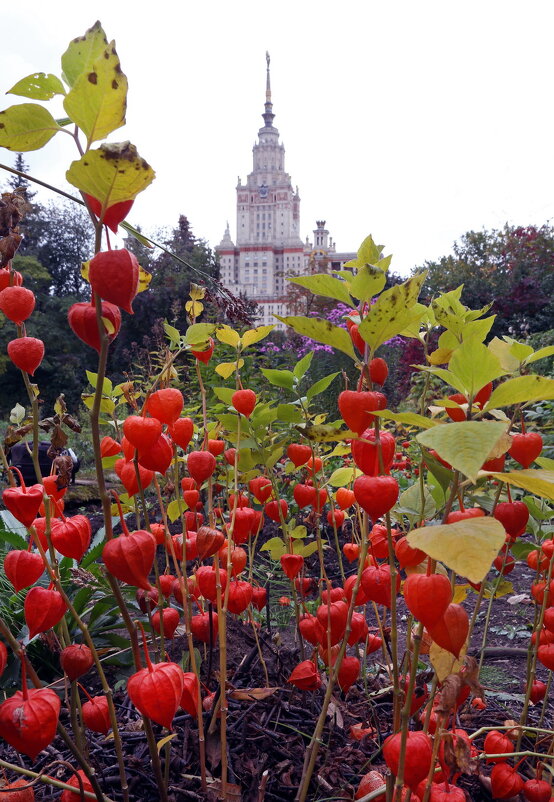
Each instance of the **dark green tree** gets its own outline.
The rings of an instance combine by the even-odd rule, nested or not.
[[[94,252],[94,232],[90,218],[85,208],[68,200],[62,203],[33,204],[19,227],[24,238],[17,253],[22,255],[35,257],[51,275],[50,292],[58,297],[71,296],[82,301],[91,295],[88,285],[81,276],[81,264],[91,258]]]
[[[511,332],[517,338],[529,333],[551,329],[554,310],[554,228],[546,225],[539,228],[535,226],[519,227],[505,225],[504,229],[466,233],[453,245],[453,253],[435,262],[428,262],[423,266],[430,272],[422,289],[422,298],[430,298],[437,293],[451,290],[464,283],[461,301],[473,310],[492,302],[492,311],[497,315],[492,334],[506,334]]]
[[[12,191],[23,189],[25,192],[25,197],[28,202],[31,203],[33,198],[36,194],[36,192],[32,190],[30,182],[22,176],[11,174],[8,180],[8,184]],[[14,165],[14,168],[20,172],[28,174],[29,168],[23,157],[22,153],[17,153]]]

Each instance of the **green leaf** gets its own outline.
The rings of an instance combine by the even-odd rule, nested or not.
[[[273,561],[278,561],[283,554],[287,552],[286,546],[281,538],[277,537],[273,537],[268,540],[263,546],[262,544],[260,551],[269,551],[271,557]]]
[[[307,527],[300,525],[294,528],[289,534],[292,539],[301,539],[307,536]]]
[[[525,359],[525,364],[529,364],[531,363],[550,356],[554,354],[554,345],[550,345],[540,349],[530,356]]]
[[[217,398],[227,405],[231,405],[232,401],[231,400],[235,390],[234,388],[218,387],[213,387],[213,391]]]
[[[354,467],[343,467],[335,470],[331,475],[328,481],[332,487],[345,487],[351,483],[357,476],[361,475],[361,471]]]
[[[37,104],[25,103],[18,105],[12,106],[5,110],[0,112],[0,146],[12,151],[25,152],[36,150],[43,147],[61,128],[47,109]]]
[[[441,424],[440,422],[412,412],[406,412],[396,413],[389,410],[381,410],[371,413],[387,420],[390,420],[410,426],[415,426],[419,428],[429,429]]]
[[[174,499],[167,505],[166,512],[167,516],[172,523],[173,523],[180,518],[181,510],[185,510],[186,505],[184,500],[178,499]]]
[[[453,472],[444,466],[430,454],[426,451],[423,451],[422,455],[423,461],[426,466],[443,491],[444,493],[449,487],[453,478]]]
[[[346,267],[362,268],[365,264],[376,265],[381,259],[381,255],[383,247],[384,246],[376,245],[371,235],[368,235],[364,240],[358,250],[356,259],[351,260],[343,265]],[[386,266],[384,269],[386,272]]]
[[[535,462],[542,468],[549,470],[554,470],[554,459],[543,457],[536,457]]]
[[[523,403],[554,399],[554,379],[549,378],[534,374],[522,376],[508,380],[499,385],[493,392],[485,407],[485,411],[491,409]]]
[[[301,423],[303,419],[303,415],[300,409],[296,406],[292,404],[280,404],[277,408],[277,419],[286,423]]]
[[[499,481],[507,483],[522,488],[535,495],[554,501],[554,470],[547,470],[527,469],[525,470],[503,473],[495,473],[491,475]]]
[[[482,517],[463,520],[452,524],[421,527],[410,532],[407,537],[408,542],[412,547],[421,549],[433,559],[438,560],[461,576],[475,583],[483,581],[505,540],[506,535],[503,525],[493,517]]]
[[[97,21],[91,28],[87,30],[84,36],[78,37],[71,41],[67,49],[61,59],[63,77],[71,87],[80,75],[91,68],[94,62],[105,50],[108,44],[106,36],[99,21]]]
[[[210,337],[215,331],[215,324],[197,323],[189,326],[186,331],[185,336],[185,340],[188,345],[195,346],[200,346],[208,343]],[[196,348],[193,350],[201,350],[200,348]]]
[[[353,308],[355,308],[349,293],[347,284],[342,280],[323,273],[299,277],[289,278],[288,281],[308,289],[314,295],[333,298]]]
[[[502,422],[478,421],[464,421],[464,422],[445,424],[428,430],[417,435],[418,442],[427,448],[436,450],[440,457],[475,482],[479,471],[496,443],[506,431],[506,423]]]
[[[316,382],[307,390],[306,394],[308,401],[309,401],[317,395],[325,391],[329,386],[337,375],[339,375],[339,371],[322,378]]]
[[[455,351],[449,363],[449,370],[459,381],[464,388],[463,392],[467,398],[474,398],[478,391],[489,382],[505,374],[497,356],[477,339],[473,337],[464,341]]]
[[[530,515],[538,521],[542,521],[549,520],[554,515],[554,510],[543,503],[541,508],[532,496],[525,496],[522,500],[526,505],[529,511]]]
[[[432,315],[429,308],[418,302],[412,307],[412,316],[406,327],[399,332],[399,336],[416,339],[420,339],[421,330],[422,324],[424,320],[429,321]]]
[[[416,303],[422,284],[428,272],[424,271],[401,284],[392,287],[382,293],[370,308],[366,316],[359,325],[358,332],[374,351],[382,344],[405,329],[416,318],[421,316],[420,308],[412,309]]]
[[[151,241],[139,231],[126,221],[123,221],[118,225],[123,228],[135,239],[144,246],[152,250],[154,247]]]
[[[57,94],[65,95],[65,90],[63,85],[59,78],[52,74],[48,74],[41,72],[29,75],[17,82],[7,93],[30,98],[37,100],[49,100]]]
[[[275,327],[274,325],[267,325],[248,330],[242,335],[241,339],[243,348],[245,348],[262,340],[272,332]]]
[[[66,174],[67,181],[81,191],[86,193],[97,199],[106,208],[116,203],[133,199],[153,181],[155,174],[152,168],[139,155],[134,145],[127,142],[122,143],[104,144],[97,149],[87,151],[79,160],[73,162]]]
[[[421,491],[419,482],[416,482],[406,490],[402,492],[399,498],[397,506],[395,506],[394,511],[395,516],[401,518],[403,514],[415,518],[419,520],[432,518],[436,510],[435,504],[429,489],[430,488],[424,487],[424,497],[423,510],[422,508]],[[400,512],[400,516],[396,515]]]
[[[293,548],[294,553],[298,553],[302,555],[306,559],[316,552],[318,550],[318,546],[317,542],[311,542],[311,543],[304,545],[297,549]],[[297,541],[292,545],[296,546]]]
[[[7,509],[0,511],[0,541],[4,541],[8,543],[16,549],[22,550],[26,550],[28,546],[27,535],[27,531],[24,525],[17,521],[13,515]]]
[[[165,332],[169,339],[172,344],[178,345],[181,339],[181,335],[177,328],[171,326],[165,319],[163,325]]]
[[[510,343],[495,337],[489,342],[487,347],[492,353],[496,355],[499,360],[502,367],[507,373],[511,373],[519,368],[520,360],[512,353],[511,349],[512,347]]]
[[[274,315],[280,320],[302,336],[306,336],[318,342],[329,345],[346,354],[351,357],[354,361],[358,362],[349,334],[345,329],[335,326],[328,321],[320,318],[300,316],[281,317]]]
[[[113,386],[112,382],[108,377],[104,377],[103,382],[102,391],[103,395],[111,396],[113,391]],[[98,374],[90,371],[86,370],[86,374],[89,381],[92,387],[96,389],[97,384]]]
[[[510,551],[515,559],[519,561],[522,560],[526,560],[527,556],[533,551],[538,550],[538,547],[533,544],[529,542],[519,541],[510,544]]]
[[[302,379],[308,370],[311,364],[313,358],[314,352],[310,350],[300,361],[296,363],[293,369],[293,374],[298,380]]]
[[[294,374],[288,370],[266,369],[261,368],[261,372],[268,380],[272,385],[291,390],[293,389],[295,382]]]
[[[373,265],[366,264],[359,268],[357,273],[351,281],[349,289],[351,295],[361,301],[368,301],[373,297],[382,291],[386,283],[386,275],[382,270]]]

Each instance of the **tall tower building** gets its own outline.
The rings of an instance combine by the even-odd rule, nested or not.
[[[216,249],[220,260],[222,283],[235,294],[242,294],[256,302],[260,309],[260,316],[262,324],[277,323],[273,314],[287,315],[287,276],[316,271],[313,265],[326,263],[327,270],[336,269],[357,254],[336,254],[335,248],[323,221],[318,221],[313,244],[307,239],[304,243],[300,237],[300,199],[298,187],[293,188],[291,177],[285,170],[285,149],[279,138],[279,130],[275,128],[270,79],[270,56],[266,53],[266,87],[263,117],[264,125],[258,130],[258,139],[253,148],[253,168],[243,185],[240,176],[236,187],[237,197],[236,218],[237,222],[236,239],[233,243],[228,223],[222,240]]]

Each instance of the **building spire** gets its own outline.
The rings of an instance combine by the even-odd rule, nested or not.
[[[272,110],[270,75],[270,56],[268,51],[266,51],[266,88],[265,111],[263,115],[262,114],[265,123],[265,127],[272,128],[274,116]]]

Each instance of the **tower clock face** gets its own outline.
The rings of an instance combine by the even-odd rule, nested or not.
[[[258,190],[260,198],[267,198],[268,196],[268,187],[264,184],[262,184],[259,188],[259,190]]]

